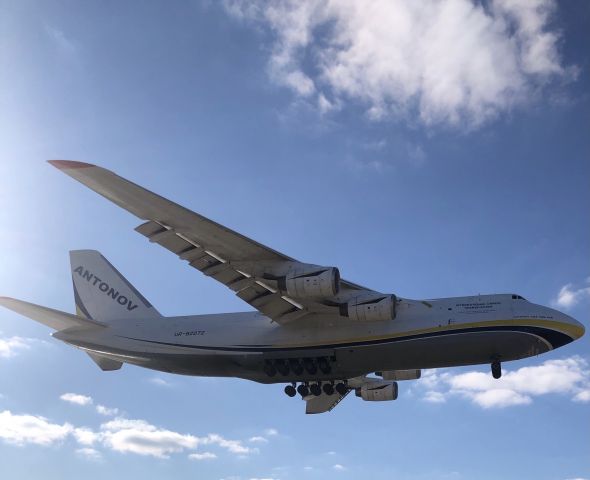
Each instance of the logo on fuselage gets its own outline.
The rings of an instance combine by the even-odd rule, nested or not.
[[[132,311],[139,306],[134,303],[124,295],[121,295],[120,292],[111,287],[110,285],[82,266],[78,266],[73,272],[76,273],[82,278],[96,287],[103,293],[114,300],[120,305],[126,307],[128,311]]]

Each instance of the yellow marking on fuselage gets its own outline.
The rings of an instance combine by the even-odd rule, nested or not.
[[[426,333],[445,332],[468,328],[490,326],[527,326],[548,328],[566,334],[574,339],[580,336],[580,330],[577,326],[562,322],[552,320],[532,319],[510,319],[508,320],[496,320],[466,323],[458,323],[402,332],[392,333],[386,336],[380,335],[333,340],[325,340],[321,342],[300,344],[272,344],[273,347],[289,348],[298,347],[320,347],[328,343],[335,345],[380,340],[397,339]]]

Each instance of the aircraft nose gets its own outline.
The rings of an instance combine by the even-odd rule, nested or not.
[[[580,338],[584,335],[585,331],[585,329],[584,325],[573,318],[567,315],[563,316],[566,317],[566,323],[567,323],[572,326],[570,327],[571,331],[575,340]]]

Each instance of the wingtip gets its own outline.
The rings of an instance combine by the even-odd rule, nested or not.
[[[77,169],[82,168],[95,167],[95,165],[87,163],[77,161],[67,160],[48,160],[48,163],[61,170],[68,169]]]

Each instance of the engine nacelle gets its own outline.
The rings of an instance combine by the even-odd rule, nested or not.
[[[375,381],[377,382],[373,382],[364,384],[359,388],[355,389],[355,393],[357,397],[361,397],[365,401],[389,401],[396,400],[398,396],[398,386],[396,382]]]
[[[284,277],[278,279],[278,286],[280,290],[285,292],[290,296],[297,298],[327,298],[335,296],[339,292],[340,286],[340,277],[339,270],[335,267],[318,267],[308,270],[295,270],[290,272]]]
[[[415,380],[421,378],[421,370],[418,369],[414,370],[395,370],[379,372],[376,374],[382,376],[383,380],[397,381],[410,380]]]
[[[356,321],[382,321],[393,320],[396,315],[396,304],[397,300],[396,295],[391,295],[372,297],[356,297],[344,304],[340,304],[340,314]]]

